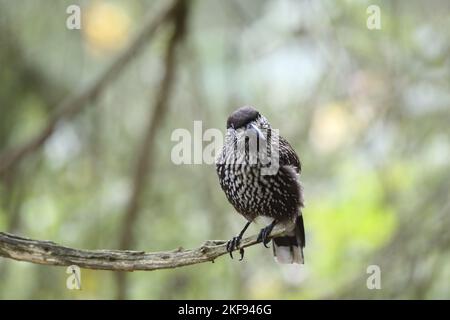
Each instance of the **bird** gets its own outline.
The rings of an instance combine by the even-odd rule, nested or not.
[[[228,118],[226,124],[227,129],[223,146],[216,160],[216,169],[220,185],[228,200],[238,213],[248,221],[239,234],[227,242],[226,247],[232,259],[232,252],[239,249],[241,261],[244,256],[244,250],[240,246],[243,235],[251,223],[264,223],[265,227],[260,230],[256,241],[261,242],[267,248],[270,241],[270,234],[275,226],[280,226],[284,228],[283,234],[272,238],[273,255],[276,261],[283,264],[304,264],[305,231],[302,212],[304,206],[303,189],[299,179],[301,171],[301,163],[298,156],[288,141],[279,134],[279,130],[273,129],[267,118],[251,106],[243,106],[231,113]]]

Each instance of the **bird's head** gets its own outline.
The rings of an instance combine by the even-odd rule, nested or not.
[[[252,107],[248,106],[244,106],[236,110],[228,117],[227,124],[227,135],[229,135],[235,139],[240,140],[252,135],[256,135],[257,138],[261,140],[267,140],[268,129],[270,129],[270,125],[267,119],[262,115],[258,111]]]
[[[245,106],[236,110],[228,117],[227,124],[227,131],[225,139],[224,150],[218,160],[220,162],[237,164],[248,163],[268,165],[277,157],[278,143],[278,130],[273,129],[267,119],[252,107]]]

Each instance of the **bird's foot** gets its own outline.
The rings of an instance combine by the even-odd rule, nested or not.
[[[237,236],[235,237],[234,237],[230,240],[227,243],[227,244],[226,248],[229,253],[231,258],[233,259],[233,255],[232,253],[233,251],[238,249],[239,248],[239,252],[241,256],[239,260],[240,261],[242,261],[244,256],[244,249],[239,247],[240,243],[242,239],[242,236]]]
[[[270,242],[271,239],[269,237],[272,230],[274,226],[275,225],[271,224],[262,229],[261,230],[257,238],[257,239],[258,242],[262,242],[265,247],[268,248],[270,247],[266,245]]]

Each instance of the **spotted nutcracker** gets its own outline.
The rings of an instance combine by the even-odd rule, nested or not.
[[[245,106],[238,109],[231,114],[227,121],[227,130],[224,146],[216,162],[216,167],[221,187],[225,193],[228,200],[233,206],[248,222],[239,234],[227,243],[227,249],[232,257],[232,251],[240,249],[241,261],[245,252],[239,246],[244,233],[251,223],[262,221],[266,226],[259,233],[258,240],[266,247],[270,240],[269,236],[275,225],[281,225],[286,230],[284,234],[273,238],[273,251],[275,259],[280,263],[304,263],[303,249],[305,245],[305,233],[302,215],[303,201],[302,187],[298,178],[301,171],[301,165],[297,154],[286,140],[278,134],[278,130],[273,129],[267,119],[252,107]]]

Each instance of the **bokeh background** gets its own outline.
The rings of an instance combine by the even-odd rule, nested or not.
[[[248,249],[243,263],[223,256],[214,262],[169,270],[123,274],[107,271],[82,270],[82,291],[66,289],[66,268],[37,265],[0,258],[0,298],[39,299],[174,299],[250,299],[383,298],[450,299],[450,1],[306,1],[294,0],[238,1],[198,0],[186,2],[186,28],[176,29],[174,21],[164,22],[113,78],[93,98],[87,100],[76,114],[59,120],[46,140],[8,167],[0,177],[0,230],[38,239],[48,239],[67,246],[91,249],[129,249],[155,251],[197,247],[208,239],[230,239],[246,223],[228,203],[219,186],[214,165],[175,165],[171,160],[171,133],[179,127],[193,132],[193,120],[202,120],[203,129],[218,128],[224,132],[227,115],[241,105],[252,105],[259,109],[295,148],[303,163],[302,181],[305,190],[306,206],[304,213],[307,234],[306,265],[282,266],[273,261],[271,250],[256,245]],[[150,15],[163,11],[170,1],[12,1],[0,0],[0,154],[5,157],[43,131],[66,99],[89,86],[130,44]],[[73,3],[81,7],[81,30],[66,29],[67,7]],[[381,290],[369,290],[366,285],[368,266],[377,264],[381,271]],[[367,29],[368,5],[377,4],[381,11],[381,30]],[[247,234],[258,233],[258,228],[252,225]],[[172,46],[176,32],[183,33]]]

